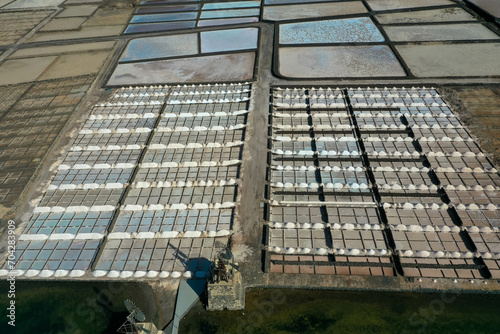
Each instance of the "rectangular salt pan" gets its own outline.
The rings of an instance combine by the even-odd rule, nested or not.
[[[298,44],[321,43],[344,43],[367,42],[383,42],[384,38],[370,18],[362,17],[363,18],[344,19],[306,22],[283,24],[279,26],[279,40],[281,44]]]
[[[197,34],[184,34],[182,35],[177,35],[153,37],[147,38],[135,39],[130,42],[122,55],[120,61],[131,61],[178,56],[198,54],[198,50],[197,41],[198,41]]]
[[[209,3],[204,5],[202,9],[204,10],[221,9],[237,8],[254,7],[259,7],[260,5],[260,1],[239,1],[235,2],[227,2]]]
[[[252,49],[257,48],[258,32],[258,28],[246,28],[242,29],[221,30],[201,33],[201,52],[215,52],[239,50]]]
[[[183,21],[181,22],[171,22],[161,23],[139,24],[133,24],[129,25],[125,31],[125,34],[140,33],[149,32],[164,31],[175,30],[186,29],[195,27],[195,21]]]
[[[187,12],[185,13],[159,14],[141,15],[137,15],[133,17],[130,23],[145,23],[164,22],[173,21],[194,20],[198,17],[196,12]]]
[[[194,4],[192,5],[188,5],[166,6],[155,6],[141,7],[136,10],[135,14],[143,14],[160,13],[175,12],[179,12],[196,11],[200,8],[198,4]]]
[[[258,17],[242,17],[244,18],[223,19],[206,20],[202,20],[198,21],[198,27],[218,26],[225,25],[239,24],[248,23],[258,22]]]
[[[260,14],[260,9],[240,9],[238,10],[228,10],[212,11],[208,11],[202,12],[201,17],[199,18],[203,19],[226,18],[234,17],[257,16]]]

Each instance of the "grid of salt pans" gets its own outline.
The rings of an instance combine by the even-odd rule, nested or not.
[[[271,186],[269,197],[271,204],[269,215],[269,234],[270,272],[348,274],[366,270],[370,275],[394,275],[383,226],[379,222],[376,204],[351,119],[342,90],[327,88],[319,89],[277,89],[273,90],[271,153],[269,179]]]
[[[462,221],[461,217],[474,212],[481,213],[498,214],[497,190],[498,176],[497,171],[439,95],[436,90],[420,88],[396,89],[348,89],[348,95],[360,129],[361,137],[371,164],[374,177],[379,191],[381,203],[385,208],[395,245],[394,249],[400,257],[406,276],[442,277],[455,278],[488,277],[481,262],[487,258],[495,258],[500,254],[492,247],[484,247],[485,239],[479,236],[484,234],[492,246],[498,242],[498,226],[481,224],[483,228],[479,230],[474,221]],[[398,159],[405,160],[401,165],[387,165],[386,160],[393,161]],[[377,115],[377,120],[370,122],[373,115]]]
[[[18,274],[28,277],[79,277],[88,272],[105,237],[128,184],[139,161],[142,152],[161,110],[168,87],[161,88],[163,95],[145,99],[145,94],[154,95],[151,88],[138,88],[136,100],[129,103],[111,102],[94,106],[90,115],[72,140],[46,191],[37,205],[31,218],[16,247],[17,264]]]
[[[250,86],[241,84],[212,86],[156,87],[131,87],[119,89],[109,102],[95,106],[83,126],[73,139],[46,191],[36,207],[28,225],[19,239],[17,250],[17,274],[29,277],[82,277],[92,268],[95,277],[107,276],[124,278],[133,277],[188,277],[192,274],[205,275],[207,263],[211,258],[215,247],[223,247],[232,228],[239,176],[239,167],[246,123]],[[146,241],[156,257],[149,259],[147,250],[139,255],[133,250]],[[157,268],[155,261],[163,248],[165,264]],[[184,269],[165,265],[176,261],[184,263]],[[129,270],[138,255],[141,260],[134,270]],[[123,258],[129,259],[125,267],[121,265]],[[150,264],[143,275],[145,261]],[[169,249],[178,249],[173,254]],[[128,249],[128,243],[134,246]]]
[[[237,202],[237,190],[240,182],[239,173],[250,91],[250,86],[241,84],[228,85],[172,87],[163,110],[145,148],[128,191],[94,268],[93,276],[122,277],[205,277],[208,271],[208,266],[216,248],[224,245],[233,227],[234,212]],[[121,101],[130,99],[131,92],[115,96]]]
[[[302,272],[301,261],[296,261],[305,254],[328,255],[331,268],[325,271],[325,259],[312,262],[319,273],[337,273],[335,262],[346,254],[364,261],[367,256],[380,255],[376,240],[384,240],[393,261],[401,263],[405,276],[446,277],[450,278],[489,277],[498,278],[499,272],[498,187],[499,177],[496,170],[446,104],[435,89],[416,88],[332,89],[278,88],[273,91],[272,138],[270,183],[270,230],[269,249],[272,254],[299,254],[299,257],[288,255],[279,256],[271,255],[271,271]],[[366,217],[366,211],[355,209],[351,217],[331,217],[331,207],[363,207],[367,210],[371,203],[359,195],[361,191],[369,192],[384,217],[375,215],[375,223],[357,224],[358,217]],[[307,210],[300,212],[300,223],[292,223],[284,212],[298,205],[303,206],[307,203],[319,206],[321,213],[316,212],[313,224]],[[317,229],[316,240],[324,234],[324,248],[313,247],[319,242],[306,242],[305,228]],[[345,166],[358,157],[363,157],[361,165]],[[323,178],[325,168],[336,176],[332,179]],[[364,178],[352,176],[367,171]],[[281,233],[277,228],[291,229]],[[365,270],[363,274],[370,275],[371,271]],[[341,97],[348,103],[339,102]],[[341,192],[340,197],[331,195]],[[342,273],[350,273],[343,268]],[[352,196],[357,196],[353,203]]]

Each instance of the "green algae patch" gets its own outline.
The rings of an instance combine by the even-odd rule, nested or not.
[[[42,334],[49,333],[53,334],[66,333],[78,334],[89,333],[115,333],[118,328],[125,320],[128,314],[123,304],[124,293],[126,289],[125,284],[121,290],[119,286],[110,293],[109,284],[105,283],[91,283],[79,282],[75,283],[65,282],[32,282],[18,280],[16,284],[15,303],[15,330],[9,326],[6,321],[2,321],[0,328],[0,333],[37,333]],[[0,294],[0,305],[8,305],[9,301],[7,294]],[[0,285],[1,291],[5,291],[3,281]]]
[[[221,334],[226,333],[259,333],[274,334],[297,333],[333,333],[337,334],[350,333],[391,334],[396,333],[437,333],[441,334],[462,333],[493,333],[500,327],[500,319],[496,316],[500,311],[500,295],[479,295],[452,293],[358,292],[310,290],[283,290],[257,289],[246,294],[246,311],[236,311],[207,312],[199,302],[181,322],[179,333]]]

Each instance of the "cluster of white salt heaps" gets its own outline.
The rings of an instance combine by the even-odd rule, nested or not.
[[[182,144],[178,143],[162,144],[152,144],[147,147],[151,150],[170,149],[192,149],[213,148],[217,148],[232,147],[241,146],[244,144],[241,140],[236,142],[221,143],[217,142],[203,144],[201,143],[192,143]]]
[[[306,113],[293,113],[287,114],[289,113],[274,112],[273,114],[273,118],[307,118],[310,116]]]
[[[108,128],[94,130],[86,129],[80,130],[79,134],[82,135],[103,134],[109,134],[116,133],[120,134],[129,133],[148,133],[152,131],[152,128],[142,127],[137,128],[130,129],[128,128],[106,129]]]
[[[395,168],[391,167],[387,166],[389,167],[372,167],[372,170],[376,172],[402,172],[425,173],[429,172],[430,169],[426,167],[416,168],[418,167],[401,167]]]
[[[464,138],[460,137],[449,138],[451,137],[444,136],[444,137],[437,138],[433,137],[419,137],[418,140],[422,142],[437,142],[441,141],[444,142],[471,142],[475,141],[471,138],[469,137]]]
[[[318,142],[355,142],[356,138],[348,136],[343,136],[341,137],[317,137],[315,140]],[[296,137],[284,136],[274,136],[272,139],[276,141],[285,142],[297,141],[300,142],[309,142],[312,140],[311,137],[305,136]]]
[[[404,97],[405,98],[417,98],[421,97],[430,98],[436,98],[440,97],[434,87],[428,88],[424,86],[420,87],[416,87],[412,86],[411,88],[399,87],[394,87],[390,88],[386,87],[381,88],[377,87],[369,88],[371,87],[364,88],[358,87],[355,93],[354,89],[349,89],[349,96],[353,97],[357,96],[358,97],[381,98],[383,97],[392,98]],[[402,92],[406,91],[406,95]],[[411,89],[408,91],[405,89]]]
[[[283,223],[279,222],[271,222],[268,224],[271,228],[280,229],[278,228],[293,229],[323,229],[329,226],[333,230],[380,230],[384,228],[382,225],[376,224],[363,224],[341,223],[343,224],[336,223],[332,224],[328,223],[329,224],[319,223],[297,223],[287,222]]]
[[[193,90],[184,91],[178,92],[175,91],[171,94],[177,93],[177,95],[192,95],[196,88],[205,89],[213,89],[208,87],[217,87],[214,89],[219,89],[219,87],[223,87],[223,89],[228,89],[227,92],[233,92],[227,87],[236,87],[236,86],[240,87],[244,85],[248,85],[252,82],[245,82],[243,83],[229,83],[201,84],[181,85],[179,84],[175,86],[163,85],[138,86],[134,86],[122,87],[120,88],[119,92],[123,92],[131,90],[143,90],[152,89],[183,88],[188,89],[192,88]],[[248,92],[250,91],[247,87],[242,90],[237,90],[237,93],[244,92]],[[136,93],[140,96],[144,96],[144,94],[150,94],[146,92],[147,93]]]
[[[72,165],[62,164],[58,166],[58,170],[66,170],[73,169],[78,170],[99,169],[122,169],[133,168],[137,165],[135,164],[130,163],[126,163],[106,164],[101,163],[99,164],[90,165],[88,164],[78,164]]]
[[[238,124],[234,125],[231,125],[227,127],[219,126],[213,126],[209,127],[203,126],[195,126],[191,128],[182,126],[178,126],[173,128],[167,127],[160,127],[156,128],[157,133],[158,132],[188,132],[192,131],[193,132],[216,131],[231,131],[240,129],[244,129],[246,126],[246,124]]]
[[[128,113],[124,114],[108,114],[100,115],[102,114],[95,115],[91,115],[87,118],[90,120],[107,120],[132,119],[145,119],[154,118],[158,117],[159,114],[155,113],[147,113],[139,114],[131,113]]]
[[[448,191],[489,191],[487,192],[498,191],[500,187],[490,185],[486,186],[474,185],[476,186],[467,186],[461,185],[455,186],[451,185],[447,185],[443,187],[443,188]]]
[[[129,145],[120,145],[122,146],[117,145],[97,146],[74,146],[69,149],[71,151],[105,151],[110,150],[114,151],[119,150],[139,150],[144,148],[144,146],[139,145],[135,144],[131,144]]]
[[[18,238],[18,240],[23,241],[33,241],[54,240],[99,240],[105,237],[105,234],[97,233],[80,233],[76,234],[66,233],[56,233],[52,234],[21,234]]]
[[[449,154],[442,152],[436,152],[430,151],[432,152],[427,152],[426,155],[430,157],[478,157],[483,157],[485,156],[484,153],[478,152],[480,153],[468,152],[462,153],[457,151],[453,152],[454,153]]]
[[[345,108],[345,103],[343,102],[337,101],[329,102],[331,101],[317,102],[313,102],[315,101],[311,102],[310,107],[314,109],[327,108],[327,107],[332,108]],[[308,107],[308,105],[303,102],[292,101],[288,102],[276,102],[272,104],[276,108],[295,108],[304,109]],[[291,97],[291,99],[300,99],[296,97],[295,97]]]
[[[0,270],[0,277],[10,276],[14,276],[18,277],[21,276],[29,278],[35,278],[37,277],[42,278],[46,278],[53,277],[60,278],[68,276],[74,278],[85,276],[86,272],[82,270],[65,270],[61,269],[55,270],[47,270],[49,269],[40,270],[30,269],[25,271],[23,270],[12,270],[10,271],[2,269],[4,270]]]
[[[337,183],[328,183],[324,184],[314,183],[293,183],[287,182],[283,183],[281,182],[271,183],[271,187],[288,189],[292,188],[301,189],[299,188],[317,189],[322,186],[328,189],[338,189],[336,190],[345,189],[367,189],[370,187],[364,183],[351,183],[347,184]]]
[[[192,209],[192,210],[215,209],[223,209],[232,208],[236,206],[236,202],[225,202],[221,203],[195,203],[185,204],[181,203],[177,204],[161,204],[139,205],[129,204],[122,206],[122,211],[152,211],[175,210],[187,210]]]
[[[399,136],[397,137],[376,137],[372,136],[374,137],[367,137],[363,138],[363,141],[370,142],[412,142],[414,138],[410,137],[404,137],[404,138]]]
[[[296,223],[288,222],[284,223],[278,222],[270,222],[269,225],[270,227],[274,228],[299,229],[324,229],[327,225],[328,224],[318,223],[311,223],[313,224],[307,223]]]
[[[404,157],[409,157],[418,158],[420,157],[420,153],[416,151],[412,152],[404,151],[403,152],[397,151],[392,152],[380,151],[371,151],[373,152],[368,152],[368,155],[372,156],[387,157],[385,156]]]
[[[336,230],[380,230],[384,228],[382,225],[378,224],[358,224],[346,223],[338,224],[340,223],[335,223],[331,225],[331,229]]]
[[[121,183],[105,183],[101,184],[93,183],[88,183],[84,184],[77,184],[79,185],[71,184],[66,184],[56,185],[52,184],[48,186],[47,190],[76,190],[83,189],[81,190],[103,189],[121,189],[125,187],[125,184]]]
[[[204,95],[225,94],[237,94],[250,92],[250,90],[245,88],[246,89],[239,90],[241,89],[235,90],[230,90],[232,89],[224,90],[210,90],[200,91],[196,90],[185,92],[178,92],[174,91],[171,95],[174,96],[195,95]]]
[[[287,88],[275,87],[274,90],[277,91],[284,92],[282,93],[288,94],[292,92],[296,94],[300,91],[301,92],[303,92],[307,90],[310,90],[310,88],[303,87],[301,88],[293,87],[295,88]],[[326,93],[334,91],[336,95],[341,93],[341,89],[337,86],[334,90],[330,87],[326,87]],[[314,88],[314,91],[318,92],[325,91],[322,87],[317,87],[319,88]]]
[[[494,233],[498,233],[500,232],[500,228],[498,227],[493,227],[483,226],[479,227],[475,226],[463,226],[462,229],[469,232],[470,233]]]
[[[275,170],[294,171],[315,171],[317,170],[329,172],[364,172],[366,169],[363,167],[357,167],[351,166],[347,167],[329,166],[320,167],[312,166],[302,166],[280,165],[273,165],[271,168]]]
[[[227,180],[207,180],[185,181],[175,181],[171,182],[167,181],[142,182],[133,183],[133,187],[138,189],[143,188],[175,188],[184,187],[188,188],[193,187],[199,187],[222,186],[231,186],[236,184],[239,182],[235,179],[231,178]]]
[[[152,232],[136,232],[132,233],[126,232],[113,232],[108,235],[108,240],[133,239],[162,239],[185,238],[214,237],[220,237],[229,235],[232,232],[228,230],[218,230],[216,231],[188,231],[180,232],[176,231]]]
[[[182,278],[189,279],[194,277],[199,278],[204,278],[208,277],[208,272],[202,271],[183,271],[185,272],[175,271],[170,272],[168,271],[118,271],[114,270],[108,271],[100,270],[92,271],[92,275],[97,278],[101,278],[105,277],[110,278],[131,279],[140,278]]]
[[[458,233],[462,231],[467,231],[470,233],[480,233],[484,234],[499,233],[500,229],[499,227],[492,227],[484,226],[480,227],[474,226],[463,226],[461,227],[457,226],[435,225],[409,225],[400,224],[396,225],[390,225],[390,229],[399,231],[420,232],[435,232],[454,233]]]
[[[356,114],[356,118],[399,118],[403,116],[407,117],[416,118],[426,118],[430,119],[431,118],[435,119],[436,118],[451,118],[456,117],[452,115],[448,115],[444,113],[435,114],[431,113],[413,112],[413,113],[405,111],[405,112],[394,113],[386,112],[364,111]]]
[[[155,163],[153,162],[140,164],[141,168],[165,168],[188,167],[207,167],[226,166],[230,166],[240,164],[242,160],[238,160],[234,160],[220,161],[210,161],[196,162],[192,161],[180,163],[175,162],[171,162]]]
[[[402,114],[401,113],[393,114],[388,112],[384,112],[370,111],[372,112],[362,111],[364,112],[357,113],[356,116],[358,118],[398,118],[402,116]]]
[[[336,101],[334,102],[327,101],[326,103],[322,102],[312,102],[311,104],[311,108],[315,109],[324,108],[345,108],[345,103],[340,101]]]
[[[412,129],[431,129],[435,130],[448,129],[460,129],[465,128],[461,125],[456,125],[450,124],[442,125],[438,124],[434,124],[431,126],[424,124],[420,125],[416,124],[411,126]]]
[[[438,232],[453,233],[457,233],[461,232],[463,228],[461,228],[457,226],[447,226],[441,225],[443,226],[427,225],[408,225],[401,224],[397,225],[392,225],[389,227],[393,230],[399,231],[420,232]]]
[[[400,108],[405,107],[447,107],[446,103],[442,102],[443,103],[434,102],[430,104],[425,103],[425,102],[422,98],[420,102],[413,102],[409,103],[401,102],[376,102],[372,103],[362,102],[353,102],[352,105],[356,108],[363,108],[370,107],[377,108],[391,107],[396,108],[396,107]]]
[[[240,110],[231,112],[226,112],[220,111],[211,113],[207,112],[192,113],[188,112],[176,113],[165,113],[160,116],[163,118],[185,118],[206,117],[224,117],[235,116],[244,115],[248,113],[250,111],[246,110]]]
[[[475,253],[471,252],[461,252],[453,251],[455,252],[435,251],[425,251],[399,250],[397,254],[401,257],[407,257],[430,258],[468,258],[481,257],[489,259],[500,259],[500,253],[478,252]]]
[[[442,204],[430,203],[432,204],[424,203],[411,203],[408,202],[404,203],[383,203],[381,204],[384,209],[397,209],[412,210],[416,209],[418,210],[422,209],[441,210],[446,210],[450,207],[446,204]]]
[[[360,155],[358,151],[348,151],[346,150],[341,152],[333,151],[321,151],[319,152],[303,150],[293,151],[288,150],[284,151],[280,149],[275,149],[274,151],[273,149],[273,154],[281,155],[285,155],[289,156],[293,155],[304,156],[312,156],[316,154],[323,156],[358,156]]]
[[[323,124],[312,126],[304,124],[305,125],[294,125],[296,126],[288,125],[276,124],[272,126],[272,127],[276,129],[285,130],[331,130],[352,129],[351,125],[345,124],[331,125]]]
[[[75,212],[108,212],[113,211],[117,208],[115,206],[107,205],[103,205],[99,206],[90,206],[92,207],[84,206],[79,206],[61,207],[57,206],[51,207],[37,207],[34,209],[34,213],[52,213]]]
[[[351,116],[348,113],[344,112],[326,113],[316,112],[312,114],[312,118],[327,118],[325,119],[332,118],[347,118]],[[303,115],[302,113],[301,115]],[[305,115],[307,115],[306,113]],[[294,116],[295,118],[295,115]]]
[[[456,209],[460,211],[465,211],[465,210],[469,211],[486,210],[491,211],[495,211],[499,210],[499,206],[494,204],[489,203],[491,204],[465,204],[460,204],[455,206]]]
[[[333,249],[321,248],[312,249],[308,248],[299,248],[289,247],[283,248],[275,246],[270,246],[266,248],[272,252],[276,253],[287,254],[311,254],[322,255],[331,254],[342,255],[361,256],[365,255],[372,256],[388,256],[391,254],[390,250],[384,249],[347,249],[337,248]]]
[[[154,105],[163,105],[163,101],[139,101],[136,101],[132,102],[122,102],[110,103],[112,102],[102,103],[97,106],[106,107],[112,107],[131,106],[135,106]]]
[[[236,103],[249,101],[249,97],[241,97],[243,98],[227,99],[229,98],[213,99],[200,99],[194,100],[196,99],[188,100],[190,99],[182,100],[170,100],[166,103],[173,105],[186,104],[203,104],[224,103]]]
[[[428,190],[432,191],[436,191],[438,190],[438,186],[431,184],[433,185],[423,185],[425,184],[417,185],[411,184],[407,185],[391,184],[378,184],[379,188],[385,190],[407,190],[414,191],[418,190],[419,191],[428,191]]]
[[[485,169],[477,167],[473,168],[464,167],[455,169],[450,167],[438,167],[434,169],[436,172],[449,173],[479,173],[477,174],[486,173],[497,173],[497,170],[494,168],[487,168]]]
[[[338,91],[335,92],[331,90],[323,91],[309,95],[304,94],[304,89],[301,93],[297,90],[293,91],[284,91],[283,90],[284,94],[278,93],[274,93],[273,96],[277,98],[292,99],[298,100],[299,99],[305,100],[306,99],[314,100],[318,99],[326,99],[324,98],[333,99],[343,99],[343,94]]]
[[[404,125],[398,125],[392,124],[388,125],[384,124],[379,126],[377,126],[370,124],[359,125],[360,130],[361,129],[378,130],[382,129],[386,130],[387,129],[406,129],[406,126]]]

